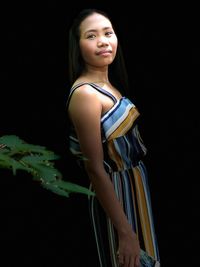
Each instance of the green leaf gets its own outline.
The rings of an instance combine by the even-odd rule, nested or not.
[[[32,154],[34,155],[23,156],[22,160],[27,163],[30,164],[35,163],[39,163],[37,164],[41,163],[43,164],[43,163],[48,165],[48,161],[50,160],[53,161],[51,160],[56,160],[60,158],[60,157],[51,152],[51,153],[44,155],[36,155]]]
[[[53,152],[47,150],[45,146],[42,146],[30,144],[27,143],[23,140],[18,137],[19,136],[13,135],[6,135],[1,137],[0,138],[0,144],[4,144],[5,145],[9,148],[11,149],[13,154],[23,152],[29,152],[41,154],[49,154]]]
[[[0,138],[0,144],[3,144],[11,148],[16,147],[14,146],[19,145],[23,143],[24,141],[19,138],[18,136],[14,135],[5,135],[1,137]]]
[[[42,183],[42,186],[47,189],[52,191],[52,192],[62,196],[69,197],[70,190],[69,192],[60,188],[53,183]]]
[[[9,156],[2,154],[0,154],[0,166],[1,168],[5,168],[12,169],[13,171],[13,173],[15,176],[17,169],[24,170],[30,172],[30,168],[21,164],[20,162],[14,159],[9,157]]]
[[[81,193],[94,196],[96,194],[91,191],[85,187],[66,181],[62,180],[62,173],[58,169],[54,167],[54,160],[61,158],[53,152],[49,150],[45,147],[26,143],[26,142],[15,135],[6,135],[1,137],[0,138],[0,168],[12,169],[14,176],[17,170],[22,170],[26,171],[31,174],[34,180],[40,181],[40,184],[45,188],[57,194],[62,196],[69,197],[69,193]]]
[[[85,187],[79,185],[66,181],[62,180],[58,180],[57,182],[56,180],[56,183],[59,187],[70,191],[73,192],[81,193],[86,194],[93,196],[95,195],[95,193]]]
[[[62,174],[55,168],[54,168],[39,164],[32,164],[31,167],[35,170],[36,174],[36,176],[37,176],[43,180],[44,181],[48,183],[52,182],[56,180],[56,178],[61,178],[62,176]]]

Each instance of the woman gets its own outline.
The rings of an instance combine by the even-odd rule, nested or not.
[[[95,191],[95,196],[89,199],[90,212],[98,251],[100,267],[115,267],[119,266],[130,267],[139,267],[142,258],[141,249],[158,262],[159,256],[153,221],[146,169],[142,161],[143,156],[147,153],[136,124],[139,117],[139,113],[136,107],[127,97],[127,76],[120,45],[111,21],[105,13],[99,10],[85,9],[77,16],[72,25],[69,34],[69,67],[71,83],[71,88],[67,104],[68,112],[71,124],[70,143],[71,152],[81,161],[91,183],[91,189]]]

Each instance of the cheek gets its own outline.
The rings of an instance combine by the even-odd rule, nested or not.
[[[80,44],[80,49],[82,57],[84,60],[84,61],[88,61],[88,59],[92,57],[92,55],[94,52],[92,48],[93,47],[87,46],[89,45],[85,46],[84,44]]]
[[[113,55],[116,55],[117,48],[118,46],[118,42],[116,38],[111,41],[113,42],[110,42],[111,48],[112,46]]]

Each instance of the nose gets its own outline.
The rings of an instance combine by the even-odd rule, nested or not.
[[[99,38],[97,44],[99,46],[107,46],[108,45],[108,41],[107,37],[103,36],[102,36],[100,37]]]

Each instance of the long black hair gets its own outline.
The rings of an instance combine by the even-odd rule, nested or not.
[[[95,13],[101,14],[102,15],[111,21],[111,20],[107,13],[101,10],[93,8],[84,9],[75,17],[69,30],[68,45],[68,63],[69,81],[72,86],[75,80],[79,77],[82,72],[84,68],[84,62],[81,55],[80,50],[79,44],[80,36],[80,25],[83,20],[87,17]],[[123,55],[121,46],[118,39],[118,46],[115,58],[109,69],[109,78],[111,82],[120,92],[124,94],[129,95],[129,91],[128,78],[127,72]]]

